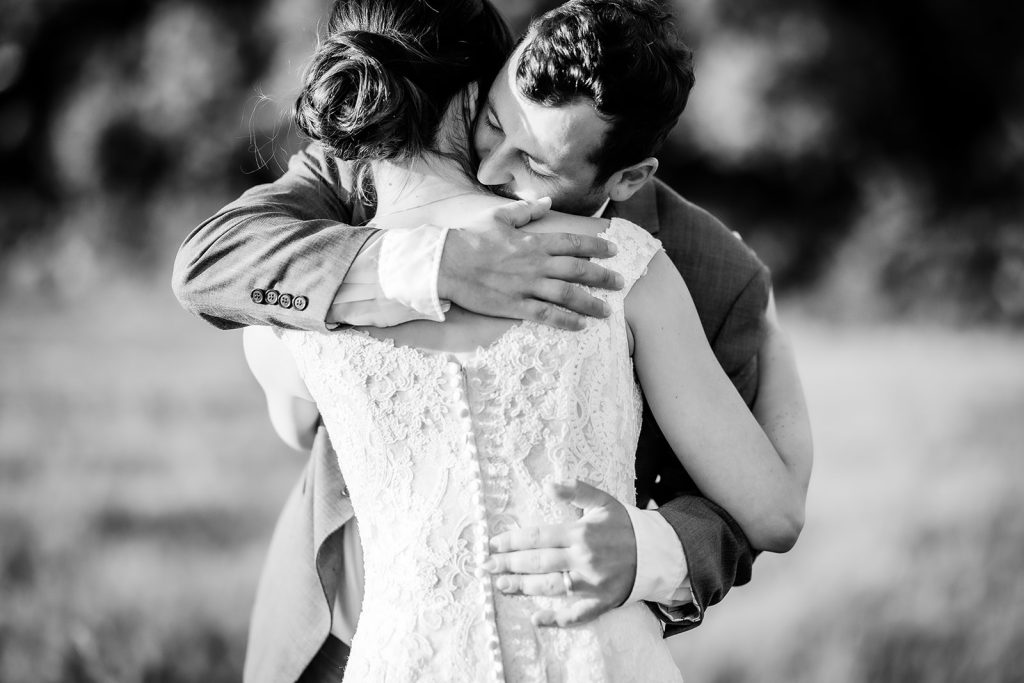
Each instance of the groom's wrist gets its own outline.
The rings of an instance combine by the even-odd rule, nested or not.
[[[662,515],[653,510],[641,510],[633,506],[625,505],[626,510],[632,524],[636,540],[637,565],[634,586],[626,602],[643,601],[674,605],[690,601],[690,595],[687,564],[681,543],[675,531]]]
[[[410,308],[431,320],[443,321],[448,307],[439,296],[440,265],[449,229],[428,224],[412,229],[393,229],[387,231],[382,241],[378,265],[378,276],[381,290],[385,297]]]
[[[438,264],[437,279],[437,290],[438,298],[443,301],[451,301],[456,298],[460,290],[465,288],[467,280],[466,275],[473,264],[472,258],[478,248],[475,243],[471,232],[463,229],[451,229],[446,233]]]

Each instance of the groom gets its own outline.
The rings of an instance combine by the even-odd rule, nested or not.
[[[529,199],[551,196],[556,210],[624,217],[656,234],[685,277],[716,356],[779,450],[809,460],[803,403],[792,359],[772,316],[767,270],[745,246],[711,216],[651,178],[658,165],[653,155],[681,113],[693,82],[690,54],[671,32],[667,16],[651,4],[632,0],[576,0],[536,21],[491,88],[476,125],[474,145],[479,156],[478,179],[505,196]],[[609,256],[609,245],[595,238],[524,234],[511,229],[543,211],[537,204],[515,205],[481,222],[506,222],[506,227],[474,232],[427,225],[412,231],[380,231],[362,226],[374,212],[352,190],[351,170],[314,145],[292,159],[288,172],[278,182],[254,188],[200,226],[184,242],[175,265],[174,286],[182,305],[222,328],[259,323],[322,331],[340,324],[396,324],[415,318],[442,319],[447,300],[472,311],[578,328],[583,315],[604,315],[599,303],[571,283],[617,288],[616,276],[586,259]],[[648,599],[670,634],[693,626],[732,586],[749,580],[753,551],[732,518],[697,492],[646,409],[637,463],[639,502],[660,502],[658,511],[629,508],[581,482],[560,488],[559,495],[584,507],[583,519],[573,525],[505,534],[493,539],[497,589],[537,595],[565,590],[556,566],[569,566],[578,598],[566,612],[537,615],[543,623],[565,625],[590,619],[628,600]],[[359,544],[342,480],[324,430],[320,428],[307,469],[287,503],[275,531],[253,613],[245,675],[248,682],[336,679],[354,626],[361,594]]]

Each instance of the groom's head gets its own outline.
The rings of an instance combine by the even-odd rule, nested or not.
[[[551,196],[556,209],[579,214],[593,213],[609,197],[618,202],[629,198],[658,168],[654,156],[682,112],[694,82],[691,52],[675,34],[670,15],[656,0],[573,0],[532,22],[525,37],[492,84],[487,102],[478,115],[474,143],[480,159],[478,180],[507,196],[527,198]]]

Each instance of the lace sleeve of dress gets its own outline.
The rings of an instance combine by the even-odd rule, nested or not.
[[[617,245],[618,251],[616,255],[601,264],[623,275],[625,286],[621,291],[623,298],[627,295],[634,283],[646,273],[648,265],[657,252],[663,250],[662,243],[645,229],[631,222],[618,218],[613,218],[605,237]]]

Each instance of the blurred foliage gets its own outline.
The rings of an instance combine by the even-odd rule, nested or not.
[[[683,36],[698,50],[698,87],[663,159],[661,176],[740,230],[773,269],[778,287],[816,291],[829,310],[858,314],[918,312],[967,320],[1024,320],[1024,53],[1019,46],[1024,5],[990,0],[909,0],[899,3],[787,0],[676,0]],[[299,144],[286,118],[301,69],[329,0],[0,0],[0,254],[0,274],[22,286],[63,291],[88,288],[105,269],[166,271],[176,244],[193,225],[246,187],[272,179]],[[497,0],[513,27],[520,31],[532,13],[558,2]]]
[[[946,306],[973,319],[1024,319],[1024,54],[1018,38],[1024,28],[1024,4],[956,0],[910,0],[900,3],[785,0],[682,3],[683,27],[694,26],[698,53],[698,84],[686,123],[675,140],[681,164],[667,172],[685,192],[740,227],[774,267],[777,284],[823,282],[831,289],[847,289],[852,278],[899,312],[922,307],[938,313]],[[895,203],[901,215],[884,228],[871,223]],[[856,253],[842,247],[853,239]]]

